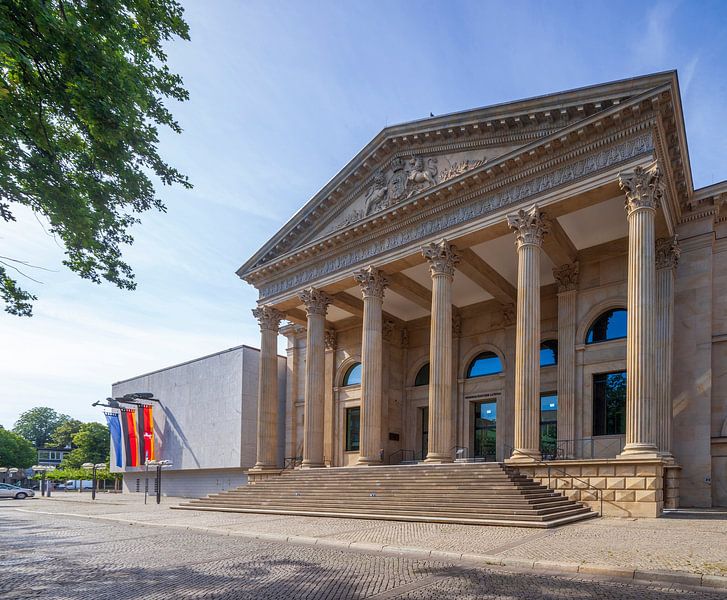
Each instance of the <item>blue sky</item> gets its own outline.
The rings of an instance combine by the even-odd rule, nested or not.
[[[415,119],[675,68],[679,71],[694,180],[697,187],[727,179],[727,5],[723,2],[512,2],[456,1],[424,2],[311,2],[188,0],[184,2],[193,40],[169,45],[170,66],[183,76],[192,99],[172,108],[185,131],[179,136],[163,131],[161,151],[168,161],[190,176],[194,190],[159,188],[168,214],[146,214],[126,255],[137,274],[138,290],[127,292],[83,281],[61,266],[62,250],[32,214],[17,210],[18,223],[0,224],[1,252],[51,269],[33,274],[44,283],[25,282],[40,297],[31,320],[0,313],[0,424],[10,428],[22,410],[43,404],[86,421],[102,417],[90,404],[109,395],[111,382],[243,343],[258,346],[259,332],[250,312],[257,293],[233,272],[385,125]]]

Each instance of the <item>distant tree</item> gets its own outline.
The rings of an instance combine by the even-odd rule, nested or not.
[[[68,469],[79,468],[82,464],[87,462],[94,463],[107,463],[109,458],[110,437],[108,427],[100,423],[92,422],[83,424],[78,433],[73,436],[72,442],[75,447],[70,453],[66,455],[60,466],[63,469]]]
[[[37,453],[31,442],[19,434],[6,430],[0,426],[0,466],[5,467],[27,468],[35,464],[37,457]]]
[[[13,429],[14,432],[21,435],[34,444],[36,448],[41,448],[47,444],[53,432],[62,424],[70,420],[70,416],[60,414],[53,409],[48,407],[35,407],[21,414]]]
[[[139,220],[135,215],[151,209],[166,210],[155,192],[151,177],[156,177],[165,185],[179,184],[191,187],[186,177],[163,161],[158,152],[158,125],[180,133],[181,129],[163,102],[168,98],[180,102],[189,98],[180,76],[169,71],[163,45],[174,37],[190,39],[181,4],[173,0],[1,0],[0,5],[0,223],[14,221],[13,204],[26,206],[46,220],[49,232],[65,244],[65,265],[83,277],[99,284],[104,279],[125,290],[136,287],[131,267],[123,261],[120,247],[133,241],[128,229]],[[0,296],[8,313],[30,317],[35,296],[19,287],[14,274],[30,267],[21,257],[8,258],[5,248],[0,257]]]
[[[83,424],[82,422],[76,419],[69,418],[69,419],[59,424],[51,434],[47,443],[49,446],[66,448],[73,445],[73,436],[79,432]]]

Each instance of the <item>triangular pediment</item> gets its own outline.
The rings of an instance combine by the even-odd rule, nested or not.
[[[522,149],[532,149],[534,144],[551,139],[561,131],[570,130],[581,121],[592,120],[601,113],[667,84],[675,83],[675,72],[669,72],[595,86],[421,120],[385,128],[365,147],[264,246],[237,271],[241,278],[261,266],[317,240],[321,240],[373,215],[409,201],[419,194],[515,155]]]

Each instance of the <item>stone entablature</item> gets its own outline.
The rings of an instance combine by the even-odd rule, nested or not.
[[[642,157],[652,157],[654,148],[649,121],[643,121],[591,145],[590,154],[588,145],[571,150],[559,157],[547,159],[538,166],[507,177],[512,183],[520,179],[519,184],[503,188],[503,182],[496,179],[491,185],[479,178],[472,183],[478,184],[475,189],[460,195],[457,189],[451,189],[452,199],[430,198],[437,205],[427,210],[424,197],[409,208],[417,208],[416,212],[403,210],[409,204],[403,204],[399,215],[392,215],[384,222],[378,223],[380,232],[377,240],[376,224],[356,231],[362,238],[349,242],[345,240],[353,234],[341,235],[337,250],[335,241],[330,244],[323,244],[317,252],[308,252],[304,267],[296,272],[288,260],[281,260],[278,267],[291,275],[257,284],[261,301],[281,297],[292,293],[309,283],[343,271],[352,270],[364,263],[383,258],[386,253],[402,250],[409,250],[417,244],[444,235],[453,228],[497,214],[503,209],[533,201],[540,195],[562,185],[573,183],[599,172]],[[320,253],[329,256],[316,263],[311,255]],[[406,217],[404,222],[387,223]],[[445,195],[443,191],[436,196]]]

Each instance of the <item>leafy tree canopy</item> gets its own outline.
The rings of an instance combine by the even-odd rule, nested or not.
[[[65,265],[83,277],[97,283],[104,279],[123,289],[135,288],[131,267],[122,260],[121,245],[134,241],[128,230],[139,219],[134,215],[150,209],[165,210],[161,200],[156,197],[150,176],[155,176],[164,184],[191,187],[186,177],[163,161],[158,152],[158,126],[166,126],[178,133],[182,130],[162,101],[168,98],[181,102],[189,98],[180,76],[168,70],[163,44],[175,37],[190,39],[180,4],[174,0],[3,0],[0,4],[0,222],[14,221],[13,203],[24,205],[46,218],[50,232],[65,244]],[[31,316],[33,295],[17,286],[12,269],[23,268],[21,259],[0,256],[0,294],[8,313]]]
[[[27,468],[35,464],[37,453],[31,442],[20,435],[0,427],[0,466],[5,467]]]
[[[99,463],[107,463],[109,458],[110,440],[109,430],[107,426],[96,422],[83,423],[78,433],[73,436],[72,442],[75,447],[64,459],[60,465],[62,469],[73,468],[79,468],[84,463],[88,462],[96,464]]]
[[[41,448],[48,443],[54,431],[61,425],[69,421],[70,417],[66,415],[60,414],[53,409],[48,407],[35,407],[21,414],[13,429],[14,432],[21,435],[34,444],[36,448]]]
[[[81,421],[69,417],[68,419],[60,423],[51,434],[48,442],[48,446],[65,448],[73,445],[73,436],[78,433],[83,425]]]

